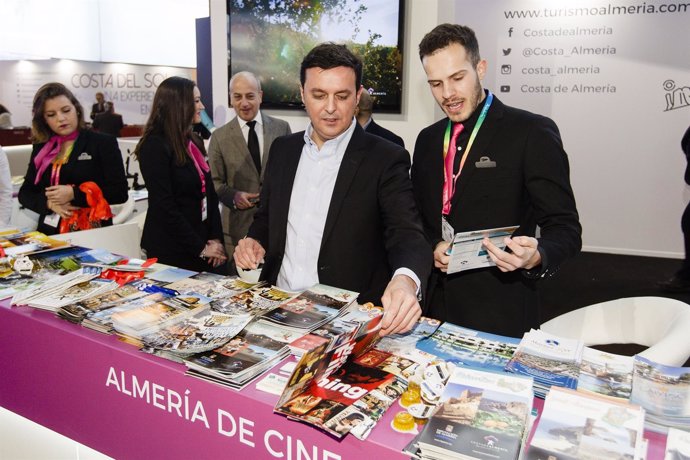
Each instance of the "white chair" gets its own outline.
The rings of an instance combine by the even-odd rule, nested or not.
[[[655,362],[671,366],[682,366],[690,356],[690,305],[674,299],[659,297],[630,297],[600,303],[581,308],[561,315],[542,324],[541,330],[562,337],[580,339],[586,346],[609,344],[636,344],[649,347],[638,354]]]
[[[132,195],[130,194],[127,201],[124,203],[115,205],[111,205],[111,211],[113,214],[113,225],[121,224],[127,221],[130,217],[135,207],[135,201]]]
[[[6,152],[9,164],[11,176],[23,176],[26,174],[31,154],[34,146],[30,144],[25,145],[3,146],[3,150]]]
[[[54,235],[50,237],[60,240],[69,242],[74,245],[95,249],[104,249],[118,255],[125,256],[132,258],[141,258],[142,253],[140,247],[141,234],[137,223],[132,222],[128,222],[123,224],[93,229]]]

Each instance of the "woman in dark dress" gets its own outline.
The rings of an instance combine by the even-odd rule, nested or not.
[[[85,129],[83,108],[70,90],[60,83],[48,83],[39,88],[33,102],[32,136],[34,145],[26,175],[18,196],[21,205],[39,214],[38,230],[46,234],[58,233],[60,220],[69,218],[74,211],[88,206],[86,193],[79,186],[86,182],[95,182],[101,190],[104,198],[110,204],[124,203],[128,198],[128,186],[121,154],[115,138],[90,131]],[[101,226],[112,225],[112,219],[99,222]]]
[[[155,94],[150,115],[142,137],[135,150],[147,188],[149,205],[144,226],[141,244],[148,257],[157,257],[159,262],[195,271],[209,271],[225,274],[227,258],[224,248],[219,204],[206,158],[203,142],[192,133],[192,125],[200,121],[200,113],[204,108],[200,98],[200,92],[193,81],[180,77],[170,77],[161,83]]]

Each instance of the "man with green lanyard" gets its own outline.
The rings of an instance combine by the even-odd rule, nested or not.
[[[469,27],[442,23],[426,35],[419,46],[420,57],[433,95],[447,117],[421,131],[416,142],[411,173],[416,198],[427,236],[434,249],[435,270],[430,281],[426,315],[481,331],[516,337],[541,323],[536,279],[552,276],[563,262],[581,249],[581,228],[569,176],[569,166],[557,126],[550,119],[505,105],[481,85],[488,63],[481,59],[476,36]],[[484,238],[483,245],[495,266],[447,274],[449,243],[455,233],[519,225],[513,236],[505,239],[505,251]],[[540,236],[535,238],[538,225]]]

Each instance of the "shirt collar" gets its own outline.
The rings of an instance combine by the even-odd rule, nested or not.
[[[329,151],[344,151],[344,147],[348,145],[357,123],[355,118],[353,116],[350,126],[345,131],[335,138],[329,140],[324,143],[320,151],[324,151],[327,147]],[[304,141],[311,148],[318,151],[318,147],[311,137],[314,130],[311,121],[304,133]]]
[[[464,122],[462,122],[464,128],[463,132],[469,132],[473,128],[477,121],[482,110],[488,99],[487,97],[488,91],[484,89],[485,96],[483,100],[476,108],[470,117]]]
[[[257,125],[259,125],[263,126],[262,115],[261,117],[261,113],[260,109],[257,113],[257,114],[253,120],[257,122]],[[240,128],[244,128],[247,124],[247,121],[244,120],[239,117],[238,116],[238,120],[240,124]]]

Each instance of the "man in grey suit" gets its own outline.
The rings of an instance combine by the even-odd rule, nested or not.
[[[236,117],[213,133],[208,150],[209,160],[214,183],[220,202],[224,205],[223,214],[223,227],[227,254],[232,255],[237,241],[245,236],[256,212],[263,175],[271,145],[277,137],[292,134],[288,122],[268,116],[260,111],[262,96],[261,86],[257,77],[249,72],[238,72],[230,79],[229,90],[231,104],[236,113]]]

